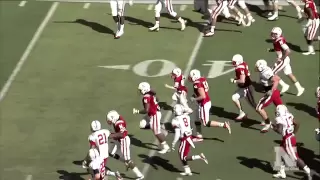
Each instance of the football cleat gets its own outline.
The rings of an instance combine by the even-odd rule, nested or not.
[[[238,24],[239,25],[247,26],[244,19],[245,19],[245,17],[242,13],[239,17]]]
[[[231,134],[231,130],[230,123],[228,122],[224,122],[224,129],[225,127],[228,131],[230,135]]]
[[[308,52],[301,53],[304,55],[315,55],[315,54],[314,50],[313,52],[308,51]]]
[[[282,94],[288,91],[288,90],[290,86],[288,85],[284,85],[281,90],[280,94]]]
[[[305,89],[306,88],[300,88],[302,89],[298,89],[298,92],[296,96],[300,96],[304,93]]]
[[[118,171],[116,172],[115,173],[116,179],[119,180],[123,180],[123,179],[120,173]]]
[[[239,121],[245,118],[246,116],[246,115],[242,110],[237,118],[236,116],[236,120]]]
[[[192,173],[190,172],[183,172],[181,173],[180,174],[180,175],[185,176],[192,176]]]
[[[200,154],[201,160],[203,160],[207,165],[208,163],[208,161],[203,153]]]
[[[269,21],[273,21],[278,20],[278,14],[276,13],[274,14],[270,17],[268,19]]]
[[[143,180],[144,178],[144,176],[142,176],[138,178],[135,179],[138,180]]]
[[[286,178],[286,174],[284,172],[280,172],[280,170],[277,174],[273,174],[274,179],[275,178],[279,178],[284,179]]]
[[[124,31],[117,31],[116,36],[115,34],[115,39],[119,39],[124,33]]]
[[[208,31],[204,33],[204,37],[210,37],[214,35],[214,31]]]
[[[182,24],[181,22],[181,31],[184,31],[185,30],[187,21],[185,20],[184,19]]]
[[[168,146],[169,147],[164,147],[162,150],[158,151],[158,153],[163,154],[164,154],[170,151],[170,147]]]
[[[269,124],[265,124],[263,128],[261,129],[261,133],[265,133],[268,132],[271,127],[271,123]]]
[[[154,31],[158,32],[159,30],[159,25],[155,24],[157,25],[152,26],[154,27],[149,28],[149,31]]]

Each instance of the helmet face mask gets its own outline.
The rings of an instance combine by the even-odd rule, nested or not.
[[[243,59],[242,55],[238,54],[237,54],[233,56],[232,61],[232,65],[235,67],[241,64],[242,62],[243,64]]]
[[[139,92],[143,95],[147,93],[152,89],[149,88],[151,88],[149,83],[145,82],[141,82],[138,86],[138,88]]]
[[[278,38],[282,35],[282,31],[280,27],[274,27],[271,31],[271,38],[274,40]]]

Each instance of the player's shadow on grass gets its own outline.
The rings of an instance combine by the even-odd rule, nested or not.
[[[263,87],[263,85],[254,81],[252,81],[252,85],[255,90],[255,92],[262,93],[266,93]]]
[[[82,19],[77,19],[74,21],[56,21],[53,23],[71,23],[80,24],[84,26],[90,27],[93,30],[100,33],[111,34],[113,35],[114,34],[113,30],[112,30],[109,28],[103,25],[96,22],[89,21]]]
[[[162,157],[156,156],[149,157],[148,155],[141,154],[137,155],[143,160],[141,161],[148,164],[156,170],[159,170],[159,167],[161,167],[166,170],[172,172],[181,172],[181,171],[171,164],[170,165],[169,160],[163,159]],[[196,174],[200,174],[201,173],[195,172],[192,173]]]
[[[220,107],[212,106],[210,110],[210,113],[213,115],[215,115],[222,118],[233,120],[236,122],[241,122],[241,124],[240,126],[244,128],[260,131],[260,129],[251,126],[258,124],[262,123],[260,122],[259,121],[247,118],[242,120],[243,121],[236,121],[235,119],[238,115],[238,114],[231,112],[229,112],[225,111],[223,107]]]
[[[240,156],[238,156],[237,159],[240,160],[240,164],[247,167],[251,169],[256,168],[263,170],[263,171],[272,174],[270,173],[274,173],[274,171],[270,163],[270,162],[263,160],[262,160],[255,158],[251,158]]]
[[[138,25],[142,26],[146,28],[149,28],[153,26],[154,25],[150,22],[145,21],[141,19],[139,19],[129,16],[125,16],[125,20],[129,22],[130,25]]]
[[[260,8],[259,6],[250,4],[246,4],[246,5],[250,12],[254,12],[255,13],[259,16],[265,18],[267,18],[267,15],[268,11],[266,11]]]
[[[320,173],[320,155],[315,154],[315,152],[311,150],[304,147],[304,143],[297,142],[297,150],[301,159],[313,170],[319,174],[317,175],[319,178],[320,179],[319,175]],[[295,174],[300,176],[304,176],[304,172],[303,174],[298,172],[295,173]],[[277,144],[279,144],[282,142],[279,140],[275,140],[273,141]],[[315,140],[314,139],[315,143],[319,143]]]
[[[303,103],[299,103],[290,102],[286,103],[289,106],[291,106],[298,110],[303,111],[309,114],[309,115],[317,118],[317,116],[316,109],[314,107],[310,107],[309,105]]]
[[[68,172],[64,170],[57,170],[57,173],[60,174],[59,179],[64,180],[86,180],[80,176],[85,175],[89,174],[88,172],[82,173]]]
[[[159,105],[161,109],[165,110],[169,110],[172,111],[173,109],[173,107],[165,102],[158,102],[158,106]]]
[[[301,53],[304,52],[301,48],[300,46],[293,44],[289,42],[287,42],[287,44],[292,51],[293,49],[293,51]],[[269,39],[264,40],[268,43],[272,43],[274,42],[270,39]]]
[[[134,137],[135,136],[131,134],[127,135],[130,137],[131,143],[132,145],[143,148],[151,150],[159,150],[159,148],[157,147],[158,146],[151,143],[145,143],[138,139]]]

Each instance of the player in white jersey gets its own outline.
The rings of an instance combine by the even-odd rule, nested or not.
[[[193,139],[191,125],[190,119],[189,115],[188,115],[184,113],[185,111],[183,105],[179,104],[178,104],[174,106],[174,111],[175,117],[172,121],[172,125],[175,130],[175,135],[174,139],[172,143],[172,150],[175,150],[175,146],[178,140],[180,139],[180,146],[178,152],[179,152],[180,160],[181,160],[184,167],[184,172],[180,173],[181,175],[186,176],[191,176],[192,172],[187,162],[189,161],[198,160],[198,159],[202,160],[207,164],[209,163],[208,162],[206,158],[202,152],[200,155],[195,155],[189,156],[190,147],[196,148],[195,147],[193,143]]]
[[[190,114],[191,113],[194,111],[189,107],[187,97],[187,93],[188,91],[186,86],[185,85],[185,78],[183,74],[182,75],[182,70],[179,68],[175,68],[172,70],[171,77],[174,81],[174,86],[171,86],[167,84],[165,84],[165,87],[176,91],[174,93],[172,96],[172,99],[179,104],[183,105],[185,109],[186,113]]]
[[[104,180],[106,173],[105,163],[104,158],[101,157],[97,149],[93,148],[90,148],[88,154],[88,160],[90,161],[89,165],[89,169],[88,170],[90,173],[93,179],[94,180]]]
[[[298,130],[299,126],[295,120],[294,121],[294,116],[290,113],[285,105],[278,105],[276,109],[276,113],[275,124],[271,124],[274,131],[281,135],[282,135],[282,139],[281,146],[282,148],[285,152],[289,156],[291,160],[295,161],[297,165],[299,168],[304,170],[307,175],[309,180],[313,179],[312,178],[310,173],[310,169],[298,155],[297,151],[296,150],[296,139],[295,134]],[[282,179],[286,178],[285,167],[284,165],[281,165],[280,170],[278,173],[273,175],[273,177],[278,178],[282,178]]]
[[[165,7],[170,16],[171,16],[180,22],[181,26],[181,31],[183,31],[186,27],[186,21],[184,19],[177,15],[178,14],[174,11],[172,3],[172,0],[157,0],[155,7],[155,21],[156,21],[154,26],[148,29],[151,31],[159,31],[160,25],[160,16],[162,8]]]
[[[114,20],[117,26],[117,30],[114,36],[116,38],[114,39],[119,39],[124,33],[124,22],[125,18],[124,17],[124,13],[126,1],[124,0],[110,0],[111,13]],[[132,5],[132,0],[129,0],[129,4]]]
[[[91,133],[88,138],[90,145],[90,150],[91,148],[95,148],[99,151],[100,157],[104,159],[105,166],[107,164],[107,160],[109,156],[109,147],[108,142],[109,144],[109,138],[115,139],[113,138],[118,138],[122,137],[122,134],[121,133],[117,133],[111,134],[109,130],[105,129],[101,129],[101,125],[100,121],[96,120],[95,120],[91,122]],[[117,180],[122,180],[122,178],[119,172],[113,172],[108,170],[107,172],[106,172],[108,176],[113,176],[117,178]],[[87,161],[88,163],[87,157],[83,162],[83,167],[86,168],[87,166]]]

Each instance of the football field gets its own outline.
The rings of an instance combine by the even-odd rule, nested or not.
[[[105,123],[105,113],[111,110],[116,110],[125,118],[131,138],[131,158],[143,172],[148,180],[186,180],[190,179],[207,180],[224,180],[247,179],[272,180],[273,167],[276,155],[273,148],[279,145],[280,136],[273,132],[260,134],[260,116],[243,100],[244,110],[248,113],[249,119],[242,122],[235,122],[238,111],[234,106],[231,97],[237,87],[229,81],[234,77],[234,71],[230,61],[234,54],[241,53],[248,64],[254,81],[259,80],[253,64],[259,59],[265,59],[271,67],[276,58],[275,53],[266,51],[273,46],[269,41],[271,28],[277,25],[281,27],[292,51],[291,60],[293,71],[300,82],[306,89],[302,97],[295,97],[296,89],[289,79],[282,74],[283,80],[291,85],[288,93],[284,94],[283,100],[301,125],[297,138],[299,142],[298,152],[310,167],[320,173],[319,143],[314,138],[314,129],[319,126],[315,110],[316,100],[314,93],[319,83],[319,42],[315,42],[316,56],[303,56],[301,52],[308,49],[303,37],[301,25],[297,23],[295,9],[286,6],[278,21],[269,22],[263,17],[258,6],[249,6],[256,21],[251,27],[236,26],[234,22],[225,19],[218,23],[215,36],[208,38],[202,37],[203,22],[202,15],[193,11],[193,5],[174,5],[175,10],[188,21],[186,30],[181,33],[179,23],[163,13],[160,32],[148,32],[148,27],[152,26],[154,18],[153,6],[148,4],[135,4],[126,8],[125,34],[118,40],[113,39],[113,32],[116,28],[111,16],[108,3],[74,3],[27,1],[1,1],[0,82],[1,89],[0,100],[0,136],[1,180],[77,180],[88,179],[89,175],[79,164],[87,152],[91,121],[97,119],[102,122],[104,128],[113,129]],[[143,116],[132,114],[132,108],[142,109],[141,98],[137,91],[138,84],[143,81],[148,81],[156,91],[162,107],[162,123],[171,122],[172,114],[170,110],[172,91],[165,88],[163,84],[171,84],[170,74],[173,67],[179,67],[187,73],[192,69],[199,69],[208,80],[212,102],[211,118],[220,121],[230,121],[232,129],[231,136],[224,129],[214,128],[204,128],[203,132],[206,141],[196,144],[193,154],[204,153],[209,161],[208,165],[200,161],[189,162],[194,175],[190,177],[182,177],[178,174],[183,170],[177,151],[161,155],[156,152],[158,148],[153,134],[149,131],[139,129],[139,122]],[[108,167],[112,170],[118,170],[128,179],[134,178],[134,173],[125,170],[124,164],[110,157]],[[304,173],[290,170],[287,175],[289,180],[302,179]],[[272,120],[274,117],[274,106],[270,106],[266,110]],[[171,132],[167,137],[169,145],[174,140]],[[257,100],[264,95],[257,92],[254,96]]]

